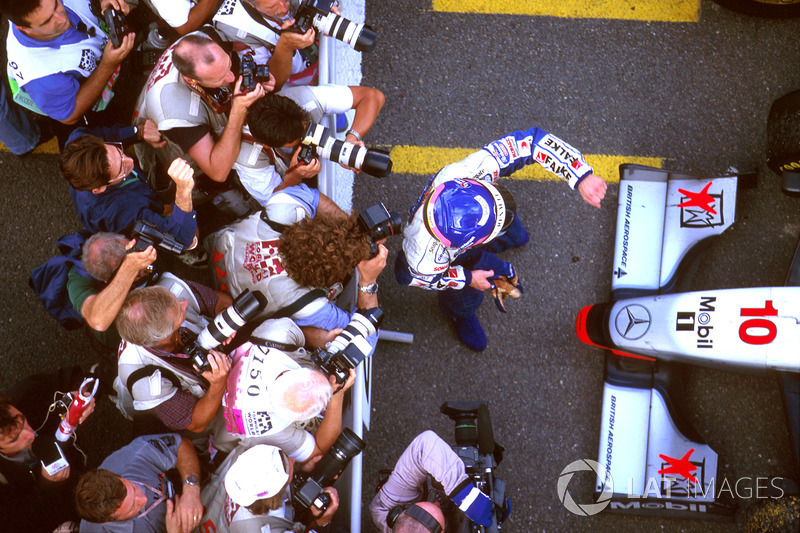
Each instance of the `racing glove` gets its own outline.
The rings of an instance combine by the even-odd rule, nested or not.
[[[490,498],[476,487],[469,479],[466,479],[455,488],[450,496],[451,501],[474,523],[487,527],[491,526],[493,521],[493,504]]]

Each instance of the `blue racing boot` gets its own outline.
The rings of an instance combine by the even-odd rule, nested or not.
[[[473,314],[467,317],[457,317],[453,318],[456,333],[460,341],[473,351],[480,352],[486,349],[488,342],[484,331],[476,315]]]

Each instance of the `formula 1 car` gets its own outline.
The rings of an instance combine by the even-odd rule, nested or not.
[[[722,477],[717,453],[704,442],[696,430],[682,420],[678,408],[680,376],[685,364],[743,371],[775,371],[779,376],[796,459],[800,462],[800,356],[796,350],[800,335],[800,247],[796,253],[786,287],[776,287],[684,292],[704,248],[734,223],[739,176],[706,177],[635,165],[622,165],[611,299],[609,303],[587,306],[578,313],[575,330],[582,341],[607,350],[600,442],[598,462],[603,468],[595,486],[596,501],[607,500],[610,511],[678,517],[733,519],[733,502],[720,501]]]

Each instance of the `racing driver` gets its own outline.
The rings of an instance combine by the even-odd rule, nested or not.
[[[506,312],[502,301],[507,296],[518,297],[521,291],[514,266],[499,259],[494,253],[527,244],[529,236],[516,214],[516,205],[512,196],[498,181],[527,165],[537,163],[578,190],[584,201],[598,209],[608,186],[585,161],[581,153],[557,137],[536,127],[504,136],[458,162],[447,165],[432,177],[411,211],[411,220],[405,229],[402,250],[398,255],[394,272],[399,283],[438,291],[439,306],[443,313],[453,321],[458,338],[473,351],[479,352],[487,347],[487,338],[475,313],[485,297],[483,291],[491,288],[500,311]]]

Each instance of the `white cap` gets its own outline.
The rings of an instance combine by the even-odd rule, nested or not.
[[[278,447],[261,444],[247,450],[238,457],[225,476],[224,485],[228,495],[235,503],[245,507],[249,506],[259,499],[271,498],[280,492],[289,480],[289,475],[285,467]]]
[[[266,215],[270,221],[287,226],[292,225],[303,219],[311,216],[311,213],[306,209],[306,205],[289,194],[280,192],[273,194],[267,202],[265,209]]]

